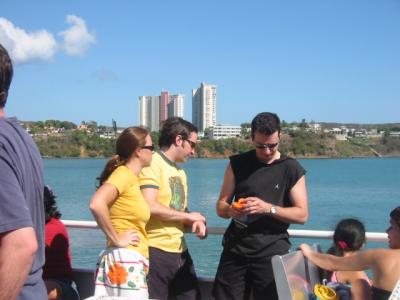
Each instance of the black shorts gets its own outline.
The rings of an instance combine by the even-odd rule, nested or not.
[[[271,262],[271,257],[255,258],[250,259],[227,252],[222,252],[213,288],[213,296],[219,300],[238,300],[249,299],[251,293],[254,300],[262,300],[266,299],[271,300],[278,300]]]
[[[181,253],[173,253],[164,251],[153,247],[149,247],[149,257],[150,265],[148,277],[149,298],[164,300],[174,298],[178,300],[184,299],[191,300],[200,299],[197,279],[192,259],[188,251]]]

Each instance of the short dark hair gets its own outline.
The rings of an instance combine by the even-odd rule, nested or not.
[[[8,95],[8,91],[12,80],[13,74],[13,68],[11,60],[6,49],[0,44],[0,108],[4,107],[6,103]]]
[[[280,124],[280,120],[277,114],[269,112],[263,112],[258,114],[254,117],[254,118],[251,123],[251,135],[253,140],[254,138],[256,130],[257,131],[262,134],[266,135],[270,135],[277,131],[280,133],[281,128]]]
[[[396,207],[398,208],[393,209],[390,214],[390,218],[400,227],[400,207]]]
[[[160,148],[166,147],[170,147],[171,145],[175,143],[175,140],[178,135],[181,135],[183,139],[188,139],[191,133],[197,133],[198,131],[197,127],[193,124],[179,117],[170,117],[163,122],[160,134],[158,143]]]

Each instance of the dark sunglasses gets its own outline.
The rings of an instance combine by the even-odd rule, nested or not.
[[[145,146],[139,147],[142,149],[147,149],[153,152],[155,148],[154,145],[147,145],[149,146]]]
[[[279,143],[278,141],[277,143],[271,144],[255,144],[255,147],[259,149],[264,149],[268,148],[269,150],[273,150]]]
[[[189,143],[191,148],[194,149],[195,149],[196,145],[196,143],[188,139],[183,139]]]

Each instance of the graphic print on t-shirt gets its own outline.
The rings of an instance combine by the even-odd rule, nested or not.
[[[180,177],[170,177],[169,179],[169,183],[171,191],[171,198],[170,207],[178,211],[182,211],[184,208],[184,204],[185,194],[184,187],[182,181]]]

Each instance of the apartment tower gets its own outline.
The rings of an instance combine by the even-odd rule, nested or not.
[[[206,128],[214,127],[216,124],[216,85],[212,84],[201,83],[200,88],[192,90],[192,123],[197,126],[200,132],[204,132]]]
[[[169,95],[168,91],[163,91],[160,96],[139,96],[139,122],[140,126],[146,127],[151,131],[159,131],[162,123],[164,121],[169,117],[176,116],[183,117],[184,105],[184,95],[180,94],[173,95]]]

